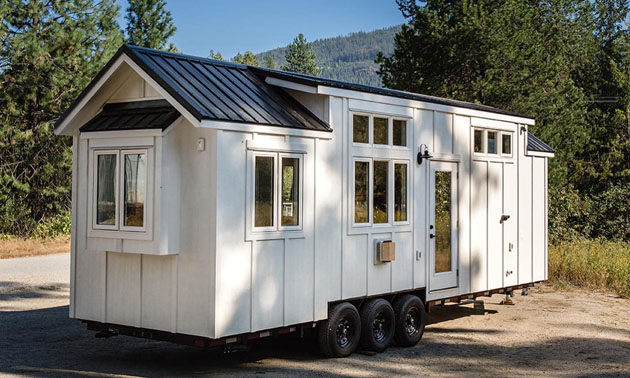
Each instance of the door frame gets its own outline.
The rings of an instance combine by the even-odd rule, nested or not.
[[[445,160],[429,160],[428,169],[428,193],[427,197],[428,203],[427,225],[428,229],[427,237],[428,265],[428,287],[430,292],[451,289],[459,287],[459,181],[459,161]],[[435,273],[435,240],[430,235],[435,233],[435,172],[444,171],[451,173],[451,271]]]

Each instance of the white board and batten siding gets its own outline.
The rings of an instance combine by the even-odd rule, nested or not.
[[[426,288],[428,301],[547,279],[547,172],[547,158],[526,155],[526,134],[519,123],[506,122],[506,117],[391,98],[362,94],[353,97],[349,91],[326,95],[288,90],[298,101],[331,125],[333,133],[280,134],[277,127],[267,134],[263,126],[240,130],[224,127],[225,122],[206,121],[195,126],[182,117],[165,132],[133,134],[74,133],[73,227],[71,316],[76,318],[216,338],[326,319],[330,302]],[[91,150],[111,146],[148,147],[153,155],[152,220],[153,235],[148,240],[104,237],[90,232]],[[253,201],[253,154],[263,151],[300,154],[302,158],[301,230],[260,233],[252,229],[251,208]],[[383,226],[358,226],[353,224],[353,170],[355,158],[393,160],[408,163],[408,222]],[[456,173],[456,267],[459,272],[455,287],[431,291],[429,228],[430,161],[418,166],[416,156],[424,144],[433,156],[431,161],[449,163]],[[407,120],[407,147],[364,147],[352,144],[352,112]],[[127,69],[101,90],[95,100],[101,103],[160,98],[160,91]],[[479,156],[472,152],[474,127],[513,132],[512,157]],[[375,247],[378,240],[393,240],[396,244],[396,259],[390,263],[375,263]],[[205,141],[205,151],[196,150],[199,138]],[[87,109],[96,113],[100,107],[92,103]],[[511,216],[501,224],[502,215]]]

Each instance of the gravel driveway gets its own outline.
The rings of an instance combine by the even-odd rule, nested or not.
[[[68,319],[68,288],[55,272],[38,271],[26,258],[12,266],[31,267],[38,277],[19,276],[17,268],[8,277],[6,267],[0,264],[0,282],[16,282],[9,291],[6,286],[0,294],[0,377],[76,377],[259,376],[338,376],[343,377],[422,376],[457,377],[465,376],[496,377],[554,376],[561,377],[630,377],[630,301],[582,290],[556,291],[547,286],[538,287],[525,297],[516,295],[516,306],[499,306],[500,296],[485,299],[485,311],[475,310],[472,304],[461,306],[450,305],[433,311],[424,338],[418,346],[406,349],[393,347],[384,353],[375,355],[356,354],[346,359],[324,359],[318,354],[313,338],[267,340],[255,345],[251,351],[234,353],[226,356],[194,348],[121,336],[97,340],[80,322]],[[46,257],[62,261],[67,255]]]

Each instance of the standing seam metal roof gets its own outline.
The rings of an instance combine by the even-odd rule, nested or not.
[[[529,151],[535,151],[540,152],[555,153],[555,150],[553,148],[530,132],[528,132],[527,149]]]

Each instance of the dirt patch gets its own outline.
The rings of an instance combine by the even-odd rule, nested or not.
[[[0,371],[1,377],[47,377],[80,376],[114,377],[127,376],[157,377],[188,376],[202,377],[229,376],[287,377],[298,376],[320,377],[324,376],[361,377],[405,376],[452,377],[470,376],[495,378],[504,376],[517,377],[545,376],[558,377],[630,377],[630,301],[606,294],[578,289],[559,290],[543,284],[524,297],[517,293],[514,306],[499,306],[502,297],[498,295],[484,299],[483,310],[470,304],[433,309],[424,337],[420,344],[412,348],[390,347],[386,352],[374,355],[359,353],[345,359],[325,359],[318,353],[314,338],[297,338],[267,339],[257,343],[249,351],[223,355],[201,349],[120,336],[107,339],[96,339],[79,321],[68,319],[68,289],[15,292],[0,297],[0,336]]]
[[[60,253],[68,253],[70,250],[70,237],[63,237],[62,238],[48,239],[26,239],[18,238],[0,239],[0,259],[35,256]]]

